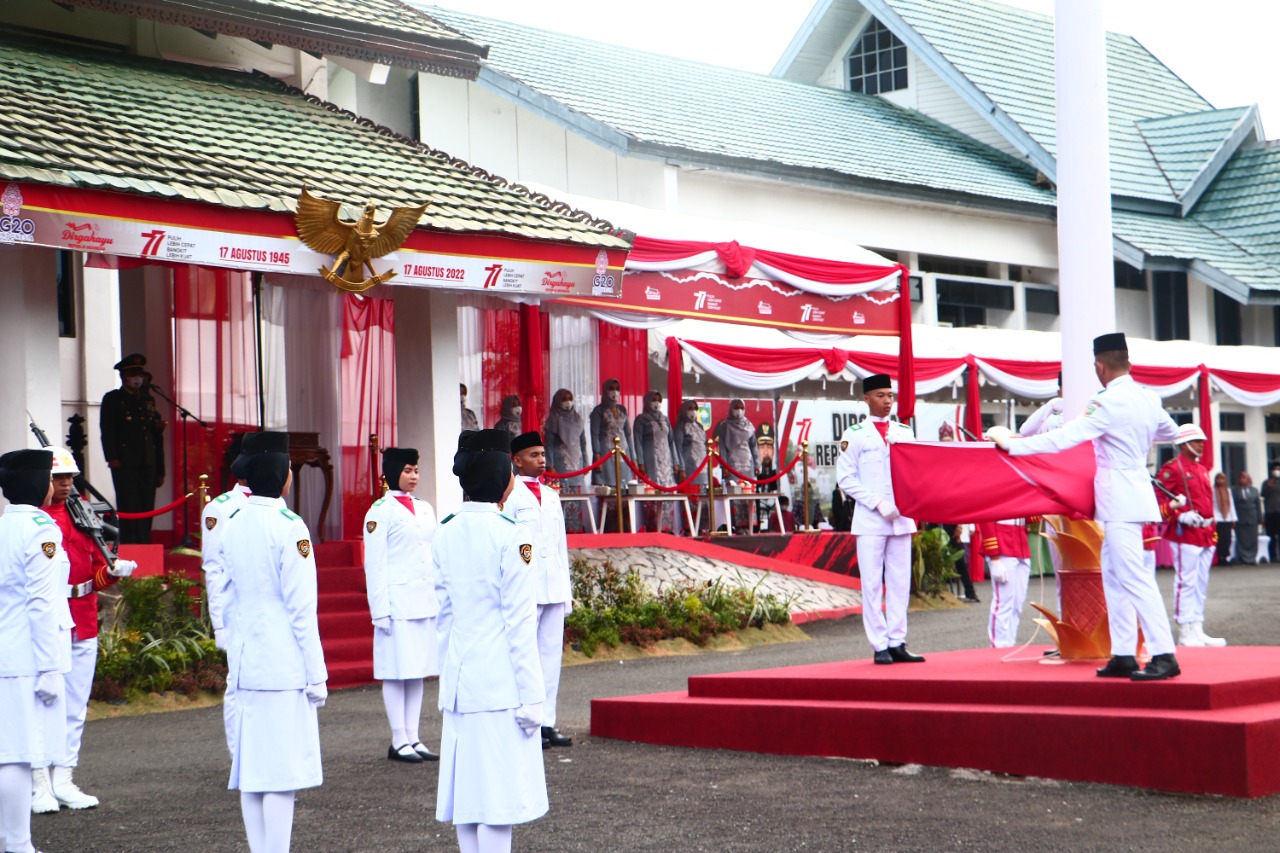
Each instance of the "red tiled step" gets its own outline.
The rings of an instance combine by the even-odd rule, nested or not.
[[[371,659],[367,662],[326,663],[329,677],[328,684],[329,689],[338,689],[366,685],[373,682],[373,671]]]

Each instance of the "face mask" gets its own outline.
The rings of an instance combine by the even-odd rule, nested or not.
[[[142,388],[144,383],[144,378],[140,376],[130,376],[125,378],[124,383],[126,387],[137,390]]]
[[[620,400],[621,395],[620,390],[610,390],[606,395],[608,400],[613,403],[617,404]]]
[[[734,418],[740,418],[744,417],[745,409],[736,409],[736,408],[732,410],[731,415]]]
[[[1271,476],[1274,478],[1280,479],[1280,468],[1272,469]]]
[[[522,414],[522,407],[518,407],[511,409],[513,416],[518,417]]]
[[[567,412],[572,411],[574,407],[574,402],[571,400],[565,400],[560,403],[560,410]]]
[[[650,402],[649,407],[650,411],[655,412],[660,412],[662,408],[662,402]]]

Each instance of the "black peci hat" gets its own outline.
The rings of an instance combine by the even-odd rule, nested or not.
[[[1095,338],[1093,344],[1094,355],[1097,355],[1108,352],[1123,351],[1127,351],[1127,344],[1125,336],[1123,332],[1115,332],[1102,335]]]
[[[389,447],[384,449],[382,453],[382,474],[386,481],[388,489],[400,490],[399,480],[404,468],[410,465],[417,465],[419,461],[419,453],[418,449]]]
[[[863,387],[863,395],[868,394],[876,390],[892,388],[892,382],[889,374],[874,374],[865,378],[862,383]]]
[[[513,475],[511,452],[511,435],[505,430],[488,429],[463,432],[459,438],[459,449],[455,455],[452,469],[464,491],[465,499],[476,502],[495,503],[500,502]]]
[[[11,451],[0,456],[0,487],[9,503],[40,507],[48,494],[51,481],[53,462],[53,451],[42,449],[26,449]]]
[[[280,497],[288,477],[290,467],[289,446],[289,437],[287,433],[261,431],[245,437],[244,444],[252,448],[251,452],[245,452],[246,460],[244,464],[245,478],[254,495],[273,498]]]
[[[517,436],[511,440],[510,450],[513,455],[523,450],[533,447],[544,447],[545,443],[540,433],[536,431],[530,431]]]

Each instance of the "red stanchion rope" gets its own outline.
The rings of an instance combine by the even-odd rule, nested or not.
[[[131,520],[150,518],[159,516],[176,509],[184,504],[186,500],[193,496],[194,492],[186,495],[176,500],[167,506],[150,511],[142,512],[129,512],[117,511],[117,515],[120,519]]]
[[[796,467],[802,458],[801,456],[794,457],[792,461],[783,469],[773,476],[759,480],[748,477],[733,469],[727,462],[722,455],[717,454],[721,467],[739,479],[757,486],[767,485],[778,481]]]
[[[664,492],[673,493],[679,491],[694,481],[705,469],[710,458],[710,454],[704,458],[698,468],[683,481],[673,486],[665,486],[658,484],[647,477],[629,457],[624,453],[622,457],[626,463],[641,481],[651,487]]]
[[[612,451],[592,464],[577,471],[564,473],[548,471],[543,472],[544,477],[550,479],[567,479],[583,475],[597,469],[612,458]]]

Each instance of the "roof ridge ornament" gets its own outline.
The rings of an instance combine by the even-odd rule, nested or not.
[[[322,254],[337,254],[332,268],[320,267],[318,272],[328,281],[343,291],[361,293],[394,277],[397,273],[391,269],[378,274],[370,262],[374,259],[389,254],[403,245],[426,209],[427,203],[414,207],[395,207],[381,226],[375,226],[374,219],[377,207],[373,200],[366,201],[358,221],[345,221],[340,218],[341,204],[311,195],[304,186],[298,196],[295,223],[299,238],[311,249]],[[369,278],[360,279],[366,268],[369,273]]]

